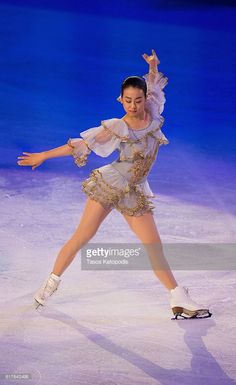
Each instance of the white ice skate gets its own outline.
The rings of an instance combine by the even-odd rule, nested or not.
[[[50,274],[49,278],[46,280],[39,290],[35,293],[34,297],[35,301],[35,305],[36,309],[40,306],[43,306],[48,298],[49,297],[56,291],[60,283],[61,279],[55,275],[54,274]]]
[[[175,316],[172,320],[179,319],[185,319],[202,318],[206,318],[211,317],[212,313],[211,315],[210,310],[203,306],[198,304],[191,299],[188,293],[188,289],[184,287],[178,286],[176,288],[170,291],[171,296],[170,303],[173,313]]]

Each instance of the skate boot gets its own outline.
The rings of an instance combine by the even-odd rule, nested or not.
[[[51,273],[49,277],[44,283],[39,290],[35,293],[34,298],[36,303],[35,304],[36,310],[40,305],[42,306],[44,305],[46,300],[56,291],[60,283],[61,279],[56,275],[52,273]]]
[[[211,314],[207,308],[203,306],[198,304],[191,299],[188,293],[188,289],[184,287],[178,286],[176,288],[170,291],[171,296],[170,301],[170,303],[173,313],[175,317],[171,319],[185,319],[202,318],[206,318],[211,317],[212,314]]]

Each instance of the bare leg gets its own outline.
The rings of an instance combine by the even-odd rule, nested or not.
[[[134,216],[124,215],[124,217],[133,231],[141,242],[142,242],[147,250],[150,261],[154,272],[158,278],[169,291],[173,289],[178,285],[170,269],[170,267],[163,253],[162,244],[152,213],[147,213],[141,216]]]
[[[79,250],[95,235],[100,225],[105,218],[110,213],[111,209],[106,209],[99,203],[92,199],[88,198],[79,225],[73,235],[65,244],[60,251],[56,259],[52,272],[53,273],[59,276],[62,274],[72,261],[76,255]]]

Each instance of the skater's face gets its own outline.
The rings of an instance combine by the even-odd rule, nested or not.
[[[121,97],[121,101],[123,105],[124,110],[126,111],[127,115],[133,116],[137,116],[143,113],[145,108],[145,101],[146,101],[144,93],[142,89],[135,87],[130,86],[124,89],[123,96]]]

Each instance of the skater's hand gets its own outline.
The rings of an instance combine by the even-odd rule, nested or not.
[[[32,169],[33,170],[37,167],[41,165],[46,159],[44,155],[44,153],[32,153],[24,152],[22,153],[26,155],[24,156],[19,156],[18,159],[17,164],[21,166],[33,166]]]
[[[155,51],[152,48],[152,55],[148,55],[144,53],[142,56],[147,63],[148,63],[151,68],[155,68],[156,70],[156,68],[160,63],[160,61],[157,56]]]

